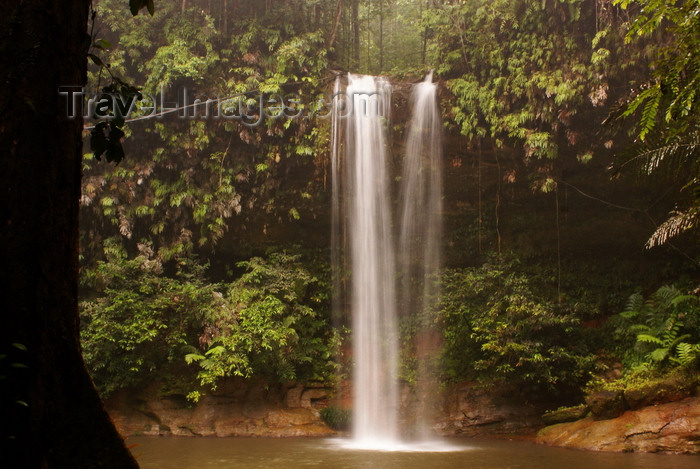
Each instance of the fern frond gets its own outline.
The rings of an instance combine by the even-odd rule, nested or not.
[[[664,342],[660,339],[656,337],[649,334],[641,334],[637,335],[637,342],[650,343],[655,344],[663,346]]]
[[[674,349],[681,343],[687,339],[688,339],[692,336],[689,334],[685,334],[683,335],[678,337],[669,344],[668,349],[672,350]]]
[[[686,294],[684,295],[679,295],[672,300],[671,303],[674,307],[676,307],[681,304],[687,301],[691,301],[697,298],[697,296]]]
[[[694,228],[700,225],[700,207],[692,207],[684,212],[680,211],[671,212],[671,216],[659,226],[647,241],[645,247],[648,249],[665,244],[669,239]]]
[[[674,298],[678,297],[681,293],[675,286],[671,285],[664,285],[659,288],[653,295],[653,297],[656,302],[658,309],[666,309],[671,306]]]
[[[622,314],[627,318],[635,317],[639,312],[641,312],[644,306],[644,299],[641,293],[638,292],[631,295],[628,299],[625,310]]]
[[[694,125],[691,129],[687,128],[682,132],[672,134],[657,132],[645,134],[645,140],[629,148],[626,159],[617,167],[618,172],[627,166],[631,166],[643,174],[648,175],[656,173],[665,173],[666,177],[676,179],[679,175],[686,179],[690,177],[691,181],[698,173],[698,157],[700,153],[700,128]]]
[[[664,360],[668,357],[669,353],[669,349],[667,348],[657,348],[648,355],[649,358],[653,361],[660,362]]]
[[[696,359],[700,356],[700,344],[691,344],[684,342],[682,342],[676,345],[677,358],[674,361],[683,366],[688,366]]]
[[[644,141],[648,133],[652,131],[656,123],[658,110],[662,95],[660,86],[657,83],[655,86],[649,89],[650,93],[649,98],[644,107],[640,121],[640,128],[639,136],[640,140]]]
[[[652,331],[650,327],[646,325],[640,324],[636,324],[629,327],[629,332],[639,335],[640,334],[651,333]]]

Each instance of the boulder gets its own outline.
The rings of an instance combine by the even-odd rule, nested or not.
[[[669,402],[678,401],[684,398],[694,395],[697,384],[681,376],[672,376],[662,380],[646,382],[641,386],[633,388],[629,388],[624,391],[624,399],[629,409],[637,409],[651,405]]]
[[[622,391],[599,391],[591,394],[586,397],[586,403],[590,409],[592,416],[594,420],[602,420],[615,418],[621,415],[625,410],[625,403]]]
[[[551,425],[559,423],[570,422],[582,419],[587,415],[590,409],[585,405],[578,406],[559,409],[547,412],[543,414],[542,419],[546,425]]]
[[[631,452],[656,452],[697,454],[700,450],[700,397],[691,397],[681,401],[646,407],[635,411],[627,411],[617,418],[597,421],[590,417],[575,422],[558,424],[544,428],[538,433],[536,441],[541,444],[596,451]]]

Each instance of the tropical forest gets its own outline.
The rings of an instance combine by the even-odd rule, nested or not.
[[[0,347],[1,466],[11,468],[458,468],[700,468],[700,0],[40,0],[0,5],[0,88],[2,329]]]

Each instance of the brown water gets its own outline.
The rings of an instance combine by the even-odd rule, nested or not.
[[[127,440],[142,469],[234,469],[246,469],[250,468],[279,469],[314,468],[329,469],[551,469],[700,469],[700,456],[639,454],[597,453],[545,447],[528,442],[484,439],[448,439],[438,447],[439,451],[376,451],[347,449],[336,439],[320,439],[186,438],[132,437]]]

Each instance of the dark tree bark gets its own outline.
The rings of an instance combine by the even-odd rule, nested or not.
[[[0,465],[10,468],[63,468],[67,469],[102,468],[128,469],[138,467],[107,415],[84,366],[80,350],[77,299],[78,273],[78,213],[82,144],[82,118],[67,119],[65,96],[59,95],[59,86],[84,86],[86,79],[87,24],[89,0],[0,1],[0,289],[0,355],[8,355],[0,363],[1,374],[7,377],[0,381],[1,444]]]

